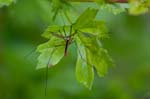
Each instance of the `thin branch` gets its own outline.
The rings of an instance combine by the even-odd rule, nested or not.
[[[94,0],[70,0],[68,1],[75,2],[94,2]]]
[[[128,0],[107,0],[108,3],[128,3]]]
[[[129,1],[127,0],[106,0],[106,2],[111,3],[127,3]],[[68,1],[75,2],[95,2],[95,0],[70,0]]]

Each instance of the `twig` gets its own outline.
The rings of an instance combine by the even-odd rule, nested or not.
[[[106,0],[107,3],[127,3],[129,1],[127,0]],[[70,0],[68,1],[75,2],[95,2],[95,0]]]

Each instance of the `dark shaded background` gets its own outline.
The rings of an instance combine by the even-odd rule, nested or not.
[[[99,19],[106,20],[110,33],[110,39],[103,39],[103,45],[109,52],[115,62],[116,66],[115,68],[110,68],[108,75],[103,78],[99,78],[96,74],[92,90],[90,91],[77,82],[75,77],[75,73],[76,51],[72,46],[69,50],[69,55],[62,60],[59,64],[49,70],[48,82],[47,97],[44,96],[45,80],[45,69],[36,70],[37,57],[37,53],[33,52],[37,45],[47,40],[41,37],[42,32],[46,29],[48,25],[52,24],[51,20],[50,22],[51,13],[49,10],[49,3],[41,0],[18,0],[16,4],[13,4],[8,7],[4,7],[0,8],[0,99],[150,99],[150,34],[150,15],[148,14],[137,16],[132,16],[125,13],[114,15],[105,10],[100,11],[97,17]],[[88,4],[84,5],[80,5],[81,9],[85,9]]]

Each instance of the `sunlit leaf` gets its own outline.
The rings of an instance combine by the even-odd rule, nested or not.
[[[108,36],[108,30],[107,30],[105,22],[101,21],[94,21],[90,23],[85,27],[81,29],[78,29],[82,32],[89,33],[94,35],[97,36],[99,37],[97,38],[107,38]]]
[[[65,45],[64,42],[64,40],[56,37],[50,37],[52,38],[48,41],[44,43],[39,45],[37,48],[37,52],[41,52],[46,49],[50,48],[57,47]]]
[[[113,65],[111,64],[113,64],[111,59],[106,50],[102,48],[99,48],[95,49],[87,49],[87,54],[89,63],[94,65],[96,69],[99,76],[102,77],[106,75],[108,70],[108,67],[111,66]]]
[[[74,28],[76,29],[80,29],[86,27],[92,22],[93,22],[97,14],[98,10],[96,9],[89,8],[85,10],[79,17],[74,24]]]
[[[88,88],[91,89],[93,83],[94,77],[94,73],[92,65],[91,65],[87,63],[88,61],[87,60],[87,56],[85,48],[83,44],[81,44],[81,43],[78,39],[77,48],[77,54],[78,52],[76,67],[76,76],[77,80]]]
[[[50,67],[55,65],[63,58],[64,54],[64,46],[62,46],[58,47],[49,48],[42,50],[42,51],[38,58],[38,62],[37,69],[44,68],[48,67],[46,66]]]
[[[101,47],[99,40],[96,38],[97,37],[86,33],[81,33],[80,32],[79,37],[81,41],[84,45],[86,47],[87,55],[88,62],[94,66],[95,66],[96,70],[97,70],[98,74],[100,77],[105,75],[106,73],[107,75],[107,71],[108,67],[112,65],[113,64],[111,59],[108,54],[106,50],[102,48],[102,45]]]
[[[70,26],[56,26],[56,25],[55,26],[49,26],[44,33],[42,34],[43,37],[50,39],[51,37],[55,36],[53,35],[53,32],[55,34],[63,35],[64,32],[64,30],[69,30],[70,29]],[[65,31],[68,34],[68,31]],[[65,29],[63,30],[63,29]]]
[[[42,35],[44,37],[50,39],[52,37],[51,32],[54,33],[59,33],[59,30],[63,27],[59,26],[49,26],[46,30]]]

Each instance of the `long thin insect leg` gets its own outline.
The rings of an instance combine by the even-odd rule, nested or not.
[[[70,31],[69,35],[71,36],[72,32],[72,24],[70,27]]]
[[[64,46],[66,44],[60,44],[58,45],[54,45],[54,47]]]
[[[63,31],[65,35],[65,38],[67,36],[64,26],[63,27]]]
[[[46,75],[45,88],[45,97],[47,94],[47,88],[48,76],[48,69],[49,65],[52,55],[54,52],[56,48],[55,46],[50,54],[50,57],[49,57],[46,69]]]
[[[46,78],[45,85],[45,97],[47,94],[47,88],[48,76],[48,65],[50,61],[50,56],[49,59],[46,69],[46,76],[45,80]]]
[[[26,59],[28,59],[29,56],[32,56],[36,49],[35,47],[34,49],[33,49],[23,57]]]
[[[63,16],[63,13],[59,13],[61,14],[62,21],[65,26],[65,20]]]
[[[78,31],[76,29],[75,32],[69,36],[75,36],[73,35],[77,34]]]
[[[79,30],[77,31],[81,33],[92,35],[90,36],[96,36],[96,35],[88,33],[89,32],[83,32]],[[87,36],[88,36],[89,35],[87,35]]]
[[[75,43],[75,40],[72,40],[69,44]]]
[[[65,44],[60,44],[58,45],[54,45],[54,47],[57,47],[67,45]],[[75,43],[75,40],[74,40],[70,42],[68,43],[70,44]]]
[[[62,32],[59,30],[59,32],[62,36],[65,42],[66,42],[65,37],[64,37]]]
[[[65,37],[61,34],[59,34],[52,32],[51,32],[52,35],[59,38],[63,38]],[[59,32],[60,32],[60,31],[59,30]]]

